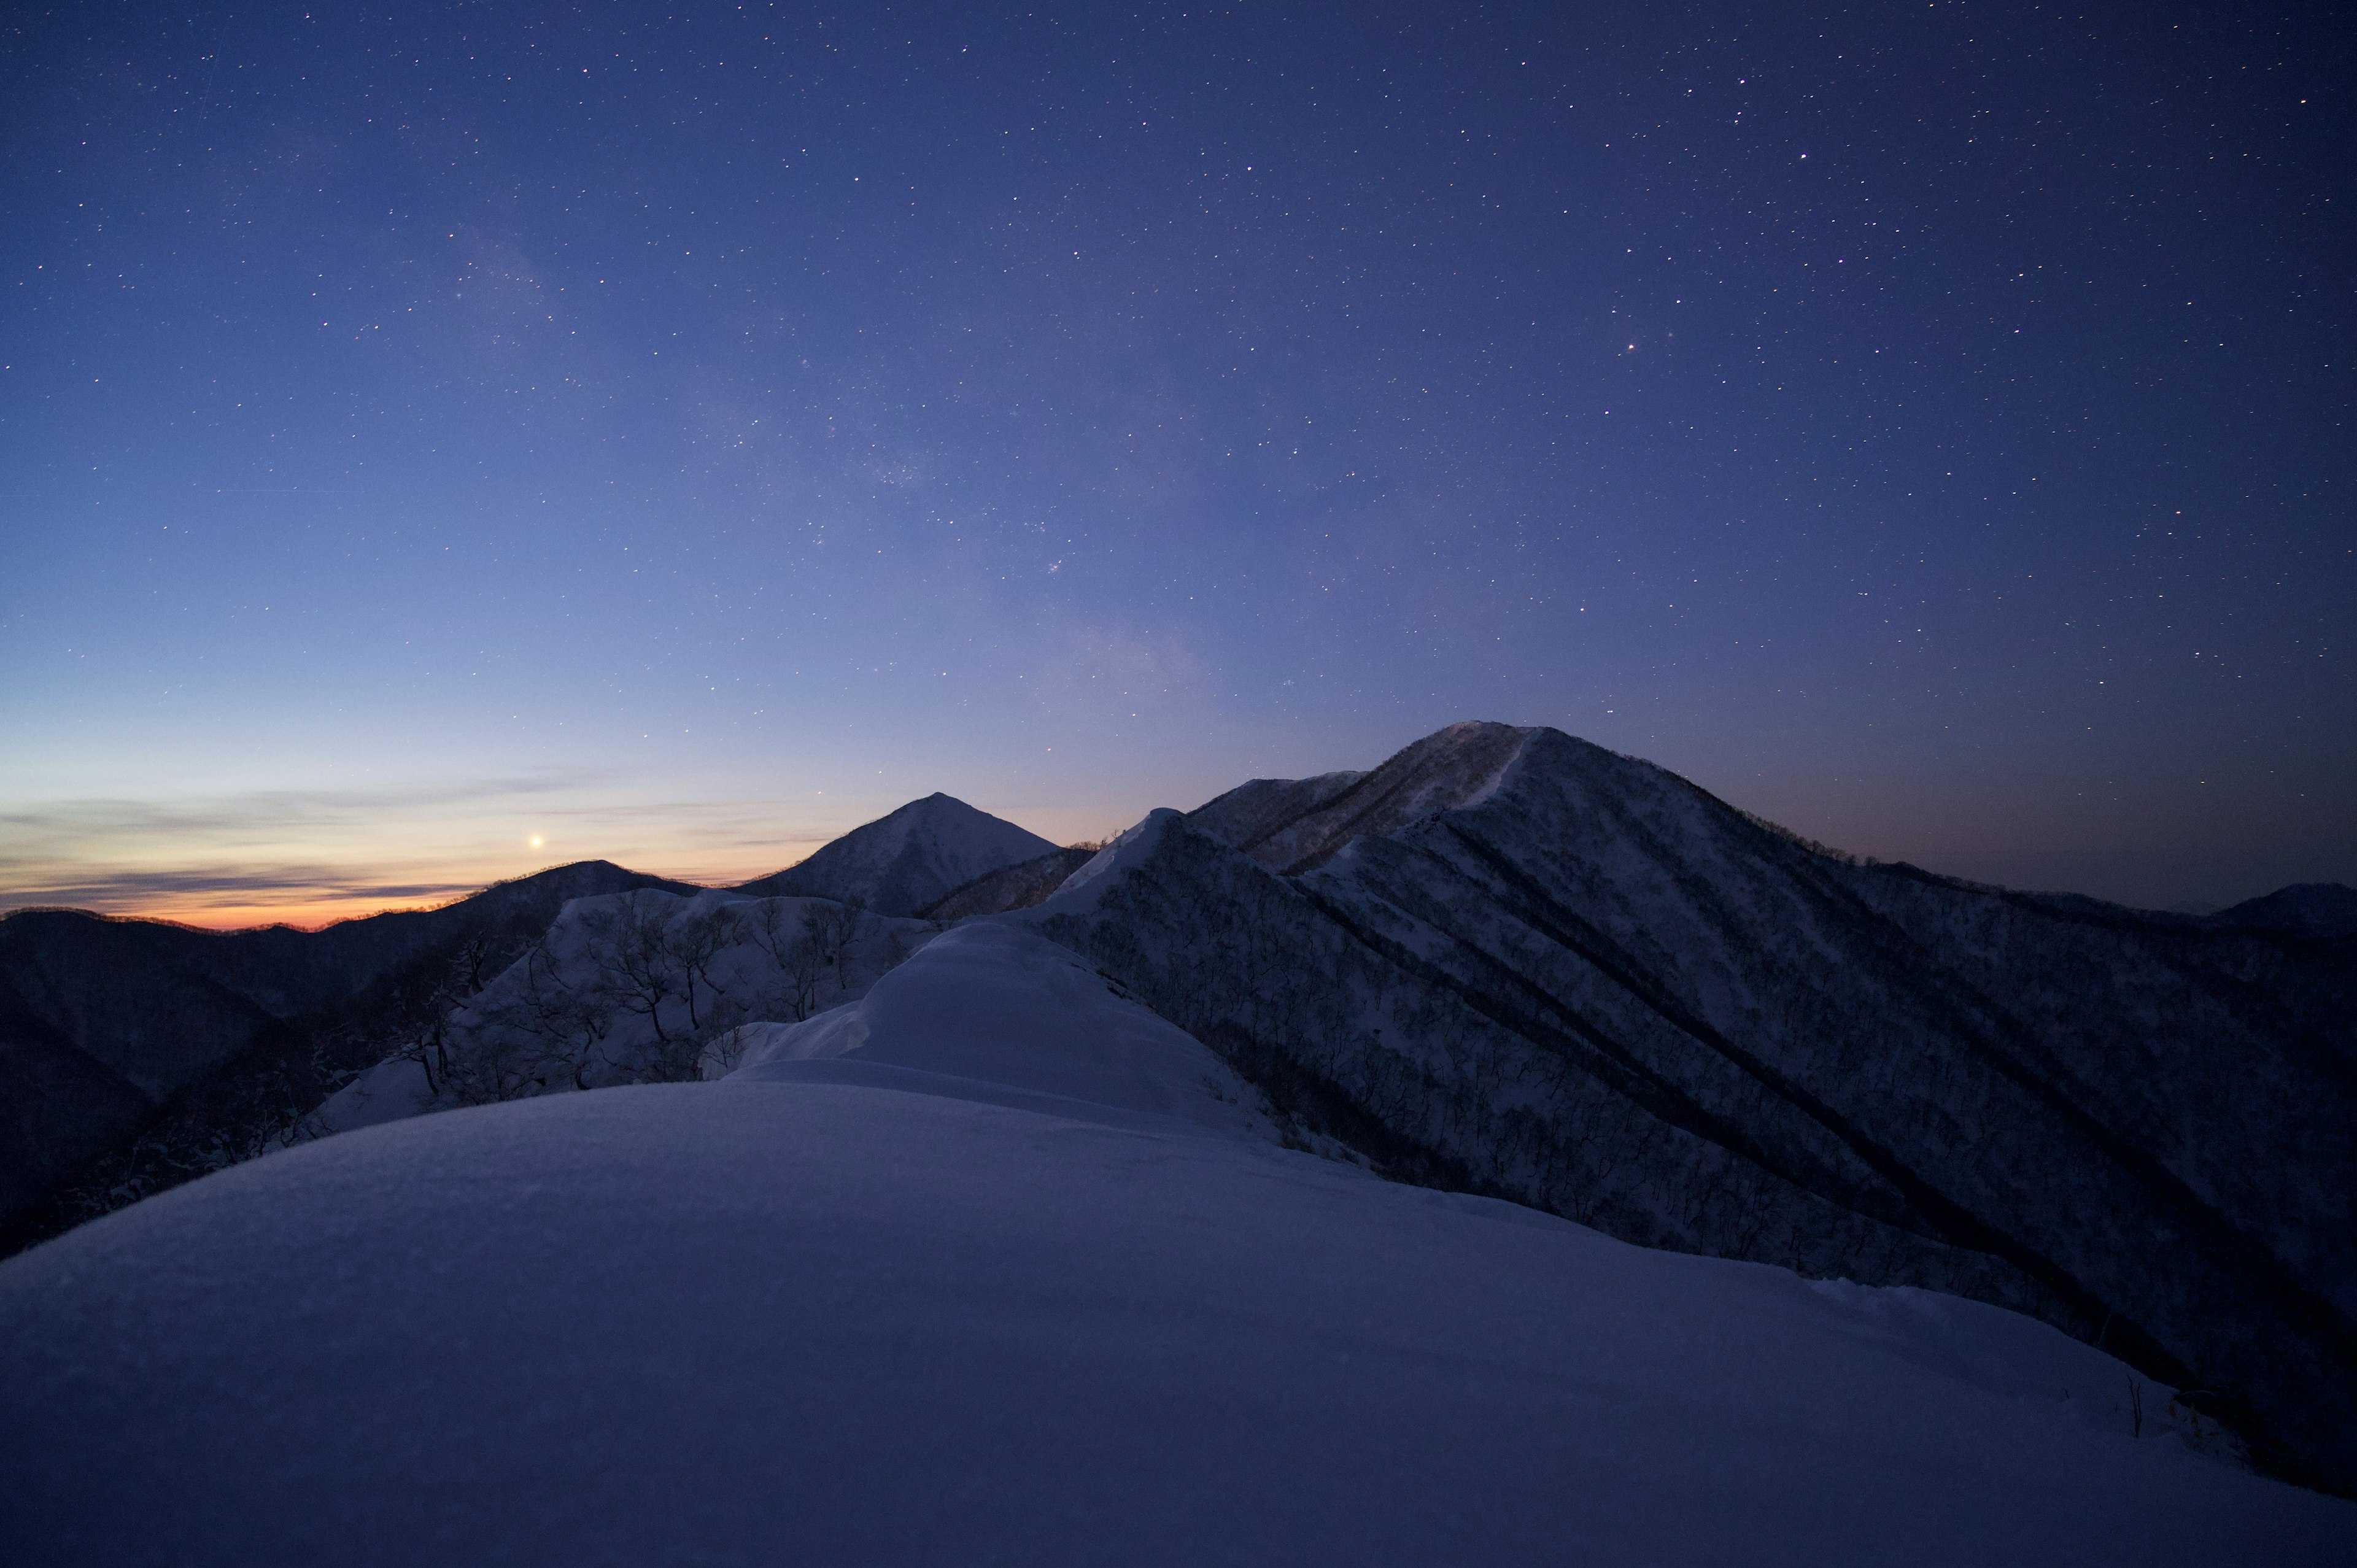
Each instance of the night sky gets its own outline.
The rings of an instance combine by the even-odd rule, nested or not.
[[[2163,906],[2224,904],[2295,880],[2357,880],[2357,720],[2352,45],[2330,12],[1934,4],[1870,7],[922,7],[414,5],[178,15],[139,5],[59,7],[0,33],[0,906],[49,901],[221,923],[360,913],[590,855],[699,880],[758,875],[909,799],[941,789],[1059,840],[1096,836],[1253,778],[1362,767],[1458,718],[1545,724],[1649,759],[1827,843],[1974,877]]]

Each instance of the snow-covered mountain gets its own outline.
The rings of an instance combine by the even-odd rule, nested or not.
[[[2357,1506],[2251,1476],[2215,1426],[2115,1359],[2018,1314],[1914,1289],[1884,1290],[1628,1245],[1527,1207],[1386,1183],[1352,1165],[1274,1146],[1260,1109],[1213,1053],[1038,937],[985,923],[942,936],[849,1006],[751,1041],[744,1068],[720,1081],[560,1093],[365,1129],[217,1173],[0,1265],[0,1539],[19,1563],[1209,1563],[2152,1564],[2345,1561]],[[1196,832],[1171,819],[1110,854],[1094,882],[1105,908]]]
[[[880,914],[912,917],[954,890],[991,872],[1054,853],[1058,845],[942,793],[935,793],[846,833],[792,867],[739,885],[737,891],[761,896],[788,895],[857,901]]]
[[[944,921],[1028,908],[1043,900],[1095,853],[1092,846],[1077,845],[1059,850],[980,875],[920,910],[922,918]]]
[[[2295,884],[2203,918],[2202,924],[2217,929],[2250,930],[2322,940],[2332,940],[2357,936],[2357,890],[2341,884]]]
[[[556,1092],[637,1083],[692,1081],[734,1067],[747,1037],[736,1031],[748,1020],[802,1020],[860,999],[873,983],[938,934],[939,926],[885,916],[841,901],[704,889],[684,896],[658,888],[569,901],[542,936],[447,1015],[419,1017],[413,1031],[385,1038],[386,1058],[335,1093],[292,1133],[296,1142],[424,1113]]]
[[[2143,913],[2071,896],[2019,894],[1848,859],[1736,811],[1664,770],[1548,730],[1475,724],[1444,729],[1370,771],[1248,783],[1190,814],[1159,811],[1101,853],[1061,849],[941,795],[911,804],[787,871],[733,890],[678,888],[604,866],[559,913],[542,886],[502,925],[428,926],[358,983],[314,978],[316,1010],[289,1024],[214,968],[188,972],[286,1033],[286,1061],[384,1058],[293,1133],[299,1140],[465,1105],[709,1079],[817,1094],[897,1149],[880,1092],[1132,1132],[1283,1143],[1426,1187],[1501,1197],[1649,1247],[1963,1297],[2045,1319],[2239,1434],[2262,1468],[2332,1487],[2357,1488],[2357,958],[2349,888],[2303,886],[2209,918]],[[59,1018],[102,1019],[101,975],[17,961],[1,976]],[[645,1129],[546,1108],[508,1125],[684,1145],[690,1112],[650,1110]],[[253,933],[290,947],[263,978],[319,969],[330,933]],[[1120,1202],[1121,1178],[1086,1162],[1055,1168]],[[731,1170],[747,1181],[803,1172],[748,1151]],[[535,1133],[503,1154],[448,1145],[490,1180]],[[179,971],[152,964],[124,989],[174,994]],[[441,1135],[379,1129],[392,1148],[444,1151]],[[1514,1363],[1533,1378],[1602,1375],[1543,1359]],[[780,1101],[781,1137],[804,1137],[805,1100]],[[975,1169],[1012,1169],[992,1133]],[[274,1135],[197,1165],[205,1170],[285,1139]],[[1211,1201],[1206,1225],[1251,1229]]]
[[[145,1133],[157,1149],[174,1143],[178,1122],[201,1122],[210,1100],[229,1102],[235,1121],[298,1114],[315,1080],[312,1020],[398,976],[404,967],[486,937],[519,947],[539,936],[567,899],[642,887],[694,889],[594,860],[504,882],[439,909],[387,913],[307,931],[281,927],[226,933],[66,909],[27,909],[0,917],[0,1252],[21,1245],[56,1188]],[[195,1126],[184,1143],[217,1143],[221,1129]]]
[[[1899,866],[1861,866],[1799,843],[1657,768],[1546,730],[1462,724],[1417,743],[1369,774],[1252,783],[1186,817],[1162,812],[1017,920],[1083,955],[1251,1077],[1294,1122],[1338,1134],[1405,1178],[1510,1196],[1647,1245],[1793,1265],[1806,1273],[1948,1290],[2041,1316],[2198,1395],[2287,1473],[2357,1486],[2357,1050],[2349,947],[1972,887]]]
[[[381,1036],[425,1028],[543,938],[566,900],[650,887],[685,897],[699,889],[601,862],[583,862],[500,884],[436,910],[389,913],[308,931],[283,928],[221,933],[72,910],[30,909],[0,917],[0,1255],[145,1193],[257,1152],[317,1107],[350,1071],[371,1066]],[[849,833],[798,865],[746,886],[745,891],[856,902],[883,916],[905,917],[954,896],[960,914],[1034,903],[1061,879],[1071,852],[938,793]],[[414,1073],[389,1071],[359,1087],[380,1115],[411,1102]],[[350,1095],[327,1118],[339,1125],[353,1112]]]

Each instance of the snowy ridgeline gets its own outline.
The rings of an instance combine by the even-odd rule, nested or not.
[[[384,1042],[387,1059],[333,1095],[297,1134],[311,1138],[433,1111],[619,1084],[688,1081],[719,1075],[736,1065],[733,1030],[749,1020],[797,1021],[856,998],[941,929],[929,922],[879,916],[835,899],[704,891],[689,897],[644,889],[569,901],[538,941],[453,1009],[424,1009]]]
[[[743,1081],[822,1081],[840,1079],[845,1065],[886,1069],[881,1081],[898,1083],[905,1073],[931,1074],[930,1092],[987,1093],[994,1100],[1071,1115],[1079,1105],[1098,1120],[1109,1109],[1272,1142],[1282,1141],[1258,1094],[1198,1041],[1127,995],[1062,949],[1010,927],[981,922],[939,936],[910,962],[880,978],[862,1000],[796,1024],[754,1023],[716,1041],[705,1058],[708,1076],[722,1077],[721,1063],[742,1060],[731,1077]]]
[[[0,1536],[11,1563],[2298,1563],[2350,1561],[2357,1506],[2255,1477],[2165,1389],[2029,1317],[1923,1291],[1808,1282],[1778,1268],[1641,1250],[1529,1208],[1383,1182],[1355,1167],[1276,1146],[1253,1097],[1209,1050],[1056,946],[1002,924],[945,933],[834,1013],[738,1033],[745,1065],[721,1081],[548,1094],[332,1136],[188,1184],[0,1266]]]
[[[1060,894],[1010,918],[1072,950],[1233,1064],[1272,1097],[1289,1127],[1326,1127],[1396,1177],[1507,1196],[1637,1243],[1971,1297],[2039,1316],[2190,1389],[2283,1472],[2357,1488],[2357,1141],[2347,952],[2319,940],[2202,929],[2199,923],[1966,886],[1825,854],[1765,828],[1671,773],[1548,730],[1462,724],[1413,745],[1370,774],[1253,782],[1189,814],[1157,813]]]
[[[739,886],[738,892],[767,896],[783,894],[862,901],[883,915],[914,916],[959,888],[994,872],[1057,853],[1056,844],[944,794],[937,793],[910,803],[831,843],[797,865]]]

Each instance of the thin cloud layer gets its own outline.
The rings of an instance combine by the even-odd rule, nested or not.
[[[411,787],[257,791],[182,800],[105,799],[23,801],[0,811],[0,909],[57,905],[225,927],[284,921],[309,925],[388,908],[444,903],[496,881],[574,860],[605,859],[700,881],[738,880],[791,864],[850,823],[789,825],[797,815],[774,801],[743,799],[643,800],[614,798],[634,785],[608,769],[549,770],[522,777],[422,781]]]

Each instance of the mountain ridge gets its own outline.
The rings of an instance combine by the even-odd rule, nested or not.
[[[1099,852],[1056,846],[941,794],[910,802],[780,874],[704,893],[653,878],[584,917],[601,933],[566,962],[623,976],[637,941],[684,966],[684,992],[613,993],[671,1055],[694,1051],[699,983],[724,933],[746,978],[730,1020],[767,994],[814,995],[788,959],[826,946],[845,997],[950,921],[1003,920],[1053,940],[1209,1047],[1264,1094],[1298,1147],[1351,1150],[1400,1180],[1511,1198],[1648,1246],[1779,1264],[1813,1276],[1929,1287],[2031,1314],[2123,1357],[2236,1428],[2277,1473],[2345,1490],[2357,1483],[2357,1157],[2344,1133],[2357,1120],[2357,944],[2334,924],[2357,890],[2302,884],[2207,918],[2136,910],[2076,896],[2017,892],[1840,854],[1743,812],[1672,772],[1548,728],[1471,722],[1428,735],[1371,769],[1245,782],[1190,812],[1159,811]],[[0,983],[0,1060],[64,1036]],[[184,978],[188,999],[258,1030],[264,1003],[204,973]],[[849,982],[841,959],[855,927],[812,911],[866,902],[877,954]],[[564,1082],[510,1074],[502,1096],[642,1075],[622,1060]],[[59,1052],[49,1099],[106,1099]],[[493,995],[529,1012],[538,982],[520,970]],[[257,932],[255,948],[317,940],[343,929]]]
[[[735,885],[732,890],[757,896],[792,896],[857,898],[883,915],[910,916],[983,875],[1057,852],[1059,845],[938,790],[842,835],[795,865]]]
[[[1265,780],[1168,824],[1126,869],[1015,917],[1082,953],[1262,1080],[1293,1083],[1311,1108],[1382,1123],[1431,1179],[1460,1179],[1645,1242],[1963,1293],[2043,1316],[2156,1369],[2185,1371],[2286,1467],[2350,1485],[2357,1252],[2333,1194],[2357,1190],[2357,1170],[2330,1129],[2357,1122],[2357,1083],[2330,943],[2070,910],[1822,854],[1756,824],[1684,779],[1551,730],[1454,725],[1339,790],[1293,790]],[[2169,1249],[2171,1279],[2156,1277],[2147,1247]]]
[[[469,929],[549,919],[566,898],[630,886],[685,886],[601,861],[584,860],[502,882],[430,910],[397,910],[337,922],[311,932],[281,924],[231,932],[62,908],[38,908],[0,914],[0,1246],[21,1236],[18,1226],[32,1208],[88,1164],[132,1140],[185,1090],[243,1056],[279,1048],[289,1022],[359,991],[399,964]]]
[[[384,911],[306,929],[283,923],[232,931],[44,906],[0,913],[0,1254],[81,1218],[84,1200],[60,1200],[62,1190],[92,1181],[135,1195],[148,1186],[108,1165],[157,1129],[168,1134],[158,1147],[251,1139],[255,1117],[290,1121],[328,1095],[335,1073],[368,1063],[328,1063],[355,1021],[327,1017],[384,987],[416,993],[401,972],[431,963],[441,950],[488,937],[517,952],[545,933],[568,901],[644,888],[692,896],[695,886],[587,859],[504,880],[430,909]],[[1001,891],[974,887],[968,900],[1028,902],[1045,890],[1003,875],[1035,859],[1043,874],[1066,850],[938,791],[842,836],[797,865],[743,885],[741,890],[779,889],[870,906],[880,915],[907,915],[999,875]],[[178,1165],[166,1156],[163,1180]]]

